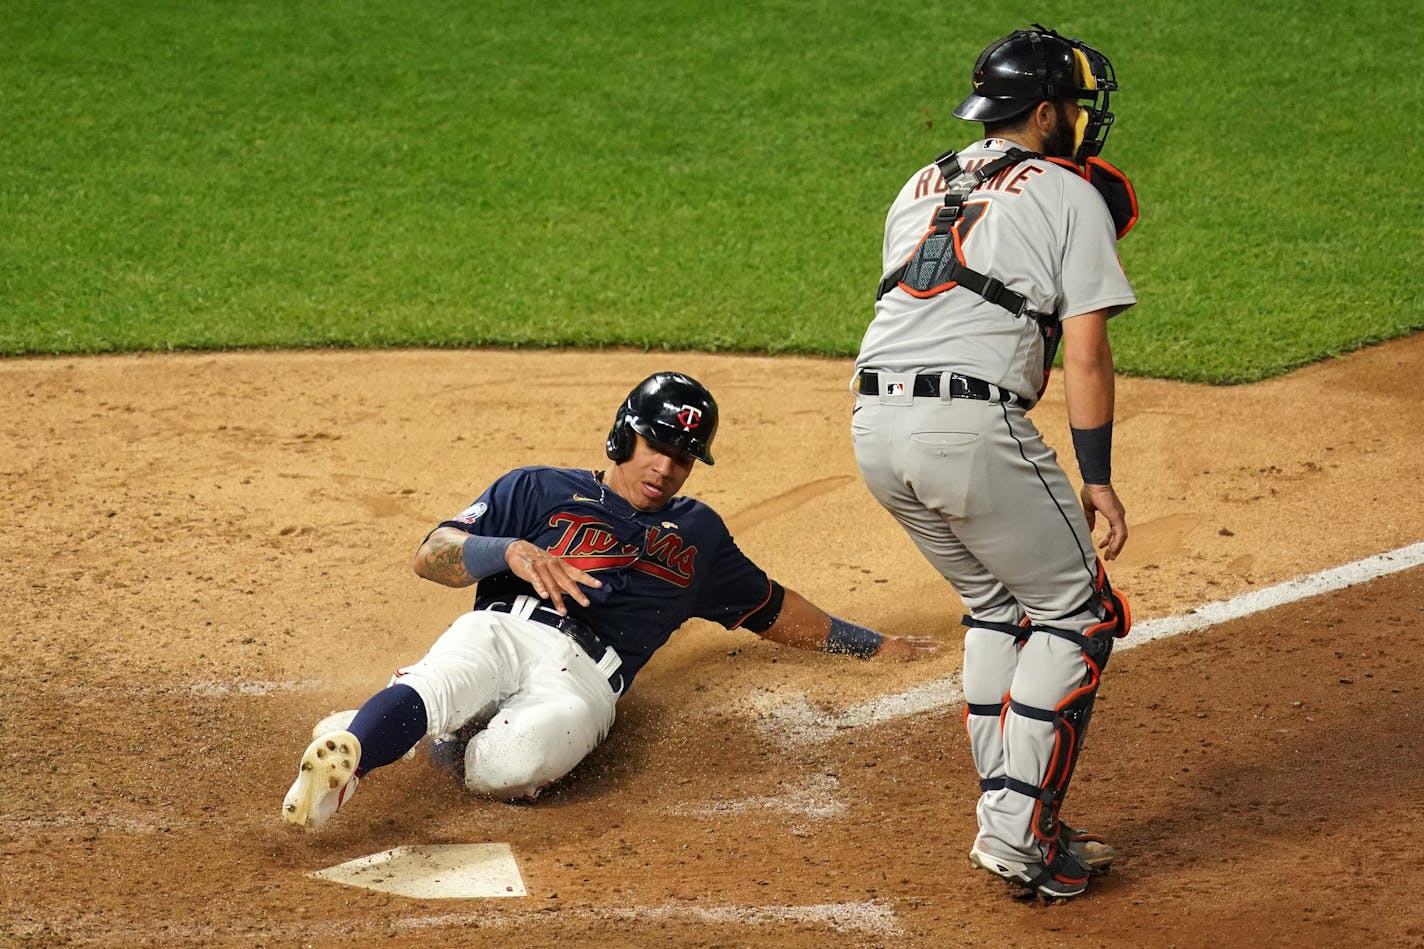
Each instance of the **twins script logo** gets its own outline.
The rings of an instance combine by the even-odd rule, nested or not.
[[[677,418],[682,425],[685,431],[692,431],[696,429],[700,426],[702,414],[702,410],[696,407],[688,405],[683,405],[678,413]]]
[[[559,511],[550,518],[550,526],[563,528],[560,537],[549,550],[551,554],[578,568],[589,572],[624,567],[628,567],[686,589],[691,584],[695,571],[696,545],[687,545],[676,532],[649,527],[646,532],[646,554],[636,545],[622,543],[609,527],[596,517]]]

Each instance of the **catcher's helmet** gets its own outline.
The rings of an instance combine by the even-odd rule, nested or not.
[[[650,376],[632,390],[618,411],[607,438],[606,449],[608,457],[618,464],[631,457],[635,441],[635,433],[656,444],[673,448],[709,465],[715,464],[710,449],[718,424],[718,406],[709,391],[694,379],[678,372],[659,372]]]
[[[958,118],[992,124],[1015,118],[1045,100],[1064,99],[1088,100],[1078,122],[1075,159],[1081,163],[1100,152],[1114,117],[1108,109],[1108,94],[1118,88],[1114,69],[1106,57],[1088,45],[1035,23],[1030,30],[1019,30],[990,44],[977,59],[971,78],[973,90],[952,113]]]

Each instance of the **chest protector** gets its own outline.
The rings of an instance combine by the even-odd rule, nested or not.
[[[1030,308],[1024,296],[1006,288],[1002,282],[965,265],[962,242],[982,212],[973,204],[966,210],[965,200],[987,181],[1026,160],[1045,156],[1013,147],[1002,156],[970,171],[960,167],[956,151],[946,151],[935,160],[946,188],[943,204],[937,208],[929,228],[905,263],[885,276],[878,287],[877,300],[896,287],[922,300],[960,286],[1007,310],[1014,318],[1034,319],[1044,340],[1043,384],[1037,394],[1043,395],[1061,337],[1061,322],[1057,313],[1041,313]],[[1088,180],[1105,199],[1119,240],[1134,226],[1139,217],[1135,191],[1126,176],[1106,162],[1092,156],[1083,168],[1066,159],[1047,159]]]

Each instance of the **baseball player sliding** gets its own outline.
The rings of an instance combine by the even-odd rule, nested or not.
[[[1097,157],[1113,120],[1107,95],[1118,87],[1110,61],[1086,44],[1036,25],[993,42],[974,64],[971,92],[954,115],[984,124],[984,138],[913,173],[892,203],[884,226],[883,281],[856,363],[852,439],[865,483],[967,605],[963,682],[969,738],[981,788],[971,863],[1049,898],[1083,894],[1092,871],[1106,869],[1115,854],[1100,838],[1070,829],[1059,817],[1113,640],[1129,631],[1128,604],[1111,587],[1093,546],[1092,530],[1100,515],[1106,522],[1102,557],[1112,561],[1128,538],[1127,516],[1110,480],[1114,381],[1107,322],[1136,301],[1117,259],[1116,242],[1137,221],[1136,196],[1125,177]],[[1061,341],[1068,418],[1084,487],[1078,496],[1027,413],[1041,395]]]
[[[416,574],[449,587],[477,586],[473,609],[457,618],[420,661],[398,670],[388,687],[372,696],[344,725],[316,735],[301,756],[298,774],[281,807],[284,821],[312,832],[324,825],[371,771],[400,759],[427,735],[437,740],[433,748],[460,758],[465,786],[476,793],[502,799],[531,798],[566,774],[607,736],[615,720],[615,706],[649,658],[691,616],[712,620],[730,629],[744,627],[778,643],[869,659],[914,659],[936,651],[934,640],[882,634],[835,617],[770,578],[738,548],[719,515],[704,503],[678,494],[696,462],[713,465],[712,444],[719,423],[716,402],[701,384],[681,373],[660,372],[638,384],[618,410],[605,445],[612,466],[606,471],[521,467],[499,478],[469,508],[432,530],[416,553]]]

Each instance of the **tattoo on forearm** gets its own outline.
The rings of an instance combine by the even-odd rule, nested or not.
[[[472,580],[465,568],[462,555],[462,540],[438,542],[432,545],[425,558],[427,576],[434,581],[447,585],[456,586],[468,585]]]

